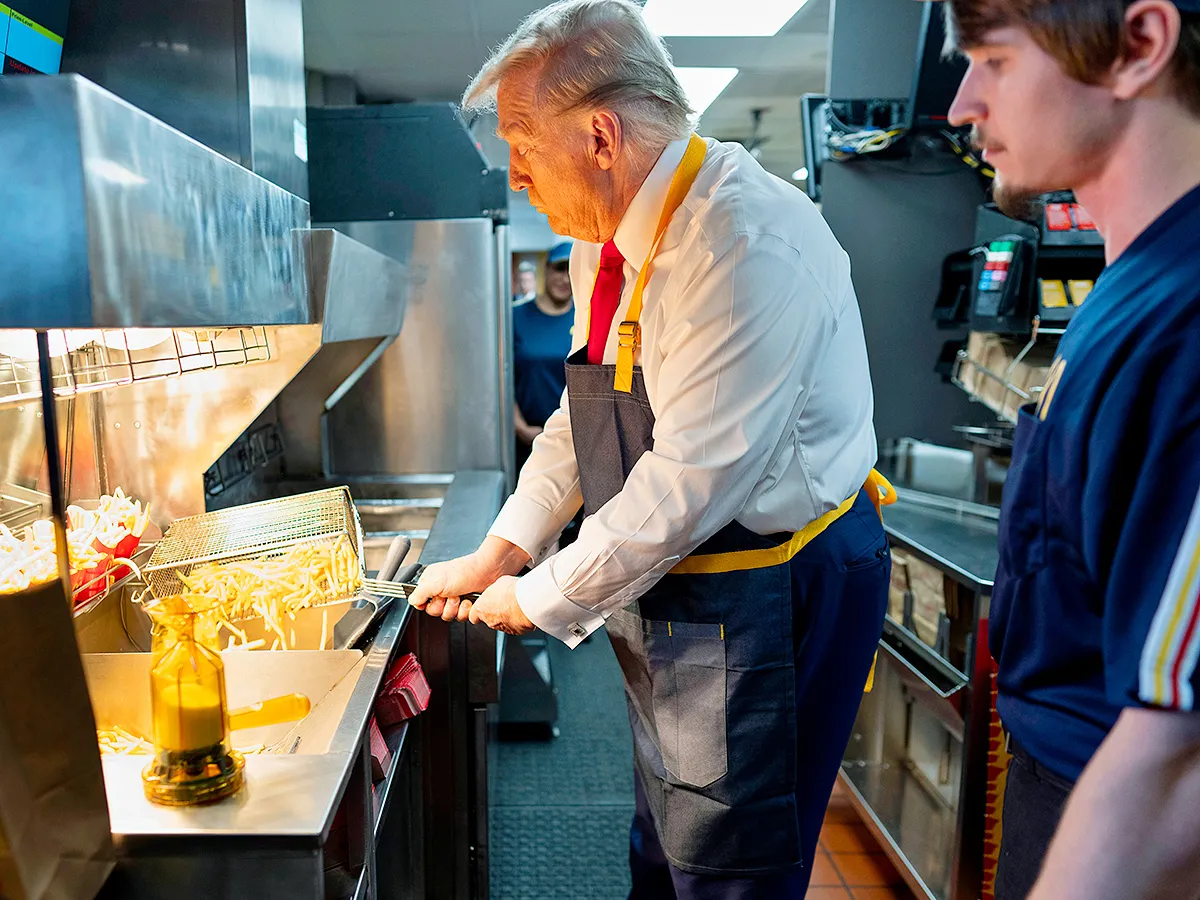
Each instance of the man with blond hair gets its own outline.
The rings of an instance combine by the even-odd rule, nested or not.
[[[576,238],[569,268],[578,304],[563,401],[534,443],[516,489],[475,554],[428,568],[411,602],[447,620],[468,618],[514,634],[538,627],[572,646],[605,625],[623,672],[634,738],[636,811],[629,844],[634,898],[801,898],[805,893],[823,814],[869,671],[886,607],[890,560],[879,515],[871,389],[863,333],[847,257],[810,201],[794,187],[766,173],[744,148],[694,136],[693,117],[662,41],[648,31],[639,7],[625,0],[566,0],[531,15],[485,65],[463,97],[467,111],[497,106],[500,136],[510,144],[510,183],[548,216],[553,231]],[[576,542],[549,557],[545,550],[582,505],[586,515]],[[474,605],[458,598],[482,590]]]
[[[949,0],[952,32],[971,62],[949,116],[956,125],[970,125],[996,176],[995,197],[1002,207],[1015,208],[1031,196],[1071,188],[1104,237],[1108,266],[1065,332],[1038,404],[1020,412],[1000,526],[1000,559],[990,611],[990,645],[998,664],[998,710],[1011,741],[996,900],[1193,900],[1200,895],[1200,668],[1200,141],[1200,0]]]

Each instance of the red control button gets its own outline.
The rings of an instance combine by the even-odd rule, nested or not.
[[[1052,231],[1068,231],[1072,229],[1072,222],[1067,204],[1059,203],[1046,205],[1045,213],[1045,217],[1047,228]]]
[[[1082,205],[1075,204],[1071,204],[1071,211],[1074,217],[1077,228],[1081,230],[1096,230],[1096,225]]]

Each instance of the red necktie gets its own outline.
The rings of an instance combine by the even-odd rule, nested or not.
[[[590,304],[590,317],[587,360],[589,364],[601,364],[611,325],[620,302],[623,284],[623,270],[624,258],[612,240],[603,245],[599,266]]]

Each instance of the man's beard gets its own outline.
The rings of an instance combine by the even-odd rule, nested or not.
[[[993,199],[999,209],[1010,218],[1034,222],[1039,221],[1042,214],[1044,205],[1038,192],[1007,183],[998,176],[993,184]]]
[[[1007,183],[998,173],[993,182],[992,191],[993,200],[1002,212],[1012,218],[1034,221],[1042,214],[1041,204],[1036,201],[1040,192]],[[973,126],[970,135],[970,142],[978,153],[988,148],[988,141],[979,126]]]

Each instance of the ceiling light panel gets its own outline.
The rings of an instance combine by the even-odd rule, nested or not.
[[[681,84],[691,106],[698,115],[702,114],[724,90],[738,73],[738,68],[696,67],[675,67],[674,71]]]
[[[704,36],[770,36],[776,34],[805,4],[806,0],[740,0],[735,5],[723,0],[647,0],[643,12],[647,23],[654,32],[665,37]]]

